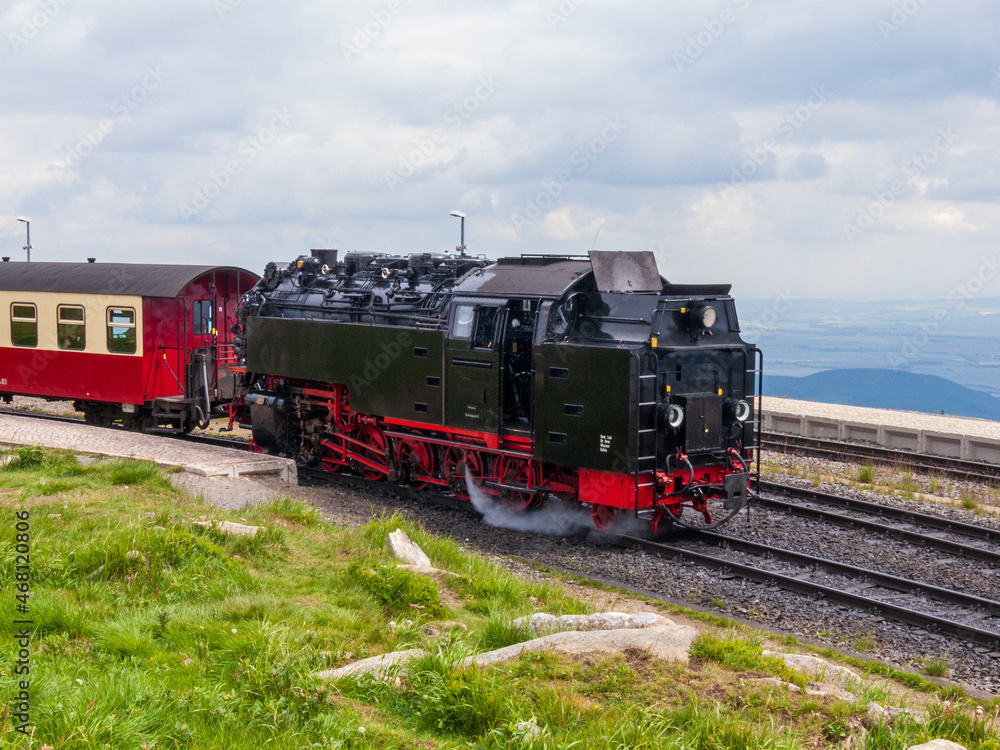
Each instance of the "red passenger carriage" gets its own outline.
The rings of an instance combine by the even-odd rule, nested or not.
[[[235,394],[233,331],[236,307],[241,296],[256,284],[258,275],[237,267],[98,263],[36,263],[0,262],[0,397],[9,402],[15,394],[75,402],[90,424],[109,426],[117,421],[134,430],[164,429],[188,431],[197,425],[207,425],[210,414],[232,400]]]

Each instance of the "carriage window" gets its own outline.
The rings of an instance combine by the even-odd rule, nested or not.
[[[212,334],[214,329],[213,322],[213,304],[212,299],[194,300],[193,313],[193,331],[194,335],[207,335]]]
[[[496,332],[499,309],[494,307],[481,307],[477,316],[475,332],[472,344],[473,348],[493,348],[496,340]]]
[[[137,348],[136,337],[135,312],[132,308],[107,308],[107,343],[108,351],[112,353],[122,353],[131,354],[135,353]]]
[[[60,349],[83,351],[86,347],[84,307],[80,306],[59,305],[57,309],[58,333],[58,343]]]
[[[469,339],[472,333],[475,309],[472,305],[459,305],[456,310],[452,333],[452,338],[463,339]]]
[[[37,329],[37,307],[33,304],[22,304],[14,303],[11,307],[11,338],[13,346],[28,347],[36,347],[38,342]]]

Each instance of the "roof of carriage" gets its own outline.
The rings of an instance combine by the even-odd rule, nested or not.
[[[207,274],[223,272],[236,272],[258,278],[257,274],[242,268],[230,266],[155,264],[29,262],[9,262],[0,262],[0,291],[31,292],[48,292],[70,294],[108,294],[168,298],[178,298],[188,285]]]

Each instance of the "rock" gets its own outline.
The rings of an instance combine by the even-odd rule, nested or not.
[[[840,747],[844,750],[862,750],[866,743],[868,732],[864,726],[855,726],[849,722],[848,726],[851,732],[847,738],[841,743]]]
[[[336,669],[327,670],[317,673],[317,678],[325,680],[334,680],[349,676],[358,677],[366,674],[371,675],[377,679],[385,679],[395,666],[425,656],[426,652],[422,649],[409,649],[368,658]]]
[[[608,612],[591,615],[566,615],[558,617],[544,613],[537,613],[525,618],[518,618],[512,623],[516,627],[526,627],[536,633],[552,633],[556,632],[637,629],[674,625],[671,620],[654,613],[645,613],[633,614]]]
[[[533,716],[530,720],[519,722],[515,725],[516,732],[522,733],[524,739],[531,740],[536,740],[540,738],[542,734],[541,728],[537,726],[536,720]]]
[[[448,576],[456,578],[460,578],[461,576],[453,572],[425,566],[418,566],[407,564],[398,564],[396,569],[408,570],[415,573],[432,577],[441,576]]]
[[[429,558],[418,545],[411,541],[407,535],[401,529],[397,530],[389,534],[388,541],[390,549],[394,555],[408,565],[417,568],[431,568],[431,562]]]
[[[653,656],[668,661],[686,663],[688,659],[688,649],[698,634],[694,628],[686,626],[667,625],[662,627],[581,632],[561,632],[464,659],[460,666],[467,668],[473,666],[484,666],[514,659],[527,652],[548,649],[566,654],[580,654],[594,652],[617,653],[630,649],[648,650]]]
[[[902,716],[907,716],[919,723],[926,723],[930,718],[928,712],[920,710],[914,710],[892,706],[882,706],[875,703],[869,703],[865,715],[865,720],[867,725],[873,727],[883,723],[890,723]],[[947,750],[948,746],[942,746],[939,750]]]
[[[126,558],[131,561],[134,561],[140,559],[141,555],[140,551],[135,550],[131,550],[126,553]]]
[[[827,682],[831,677],[841,686],[857,686],[862,684],[862,680],[858,674],[844,667],[832,664],[820,658],[807,655],[792,654],[769,651],[764,651],[764,655],[782,659],[788,667],[806,675],[818,677],[820,681]]]
[[[855,694],[851,693],[837,685],[825,683],[813,682],[809,682],[805,691],[807,695],[819,697],[831,697],[835,699],[852,702],[857,700],[858,698]]]
[[[195,524],[204,527],[210,527],[215,528],[223,532],[239,536],[246,536],[253,537],[260,529],[260,527],[246,525],[228,521],[196,521]]]
[[[927,743],[915,746],[911,746],[906,750],[967,750],[962,745],[943,739],[936,739]]]

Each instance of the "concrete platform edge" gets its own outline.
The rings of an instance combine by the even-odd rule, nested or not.
[[[293,459],[270,457],[263,461],[257,460],[242,462],[238,461],[215,464],[205,464],[164,461],[128,453],[86,448],[64,448],[60,446],[48,446],[63,450],[72,450],[79,453],[134,460],[150,460],[165,468],[179,467],[185,471],[202,476],[235,478],[258,475],[278,475],[284,482],[297,483],[297,468]],[[6,437],[0,442],[0,446],[21,446],[38,445],[36,441],[24,441],[10,437]]]
[[[996,439],[923,429],[880,425],[824,416],[816,417],[767,409],[763,414],[763,431],[832,440],[860,440],[873,442],[888,448],[970,460],[1000,464],[1000,440]]]

